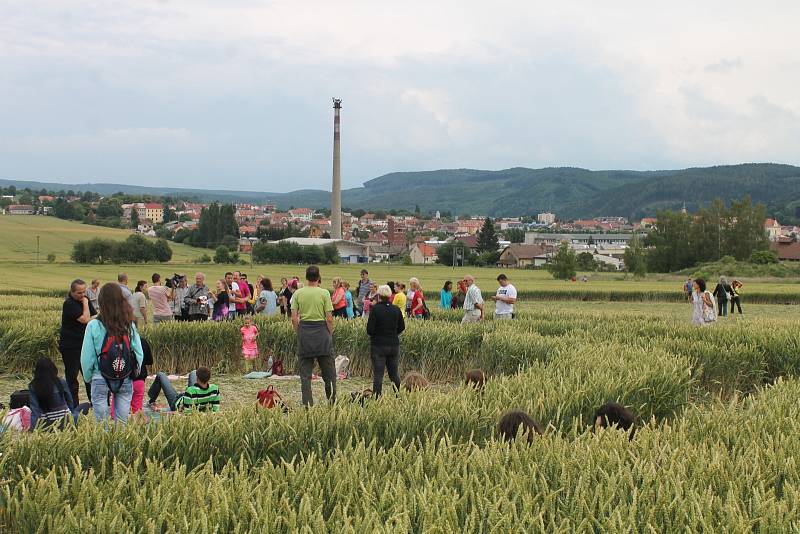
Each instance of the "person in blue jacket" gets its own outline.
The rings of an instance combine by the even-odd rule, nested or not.
[[[109,387],[99,368],[99,359],[107,333],[116,337],[129,336],[131,351],[135,357],[137,369],[141,369],[144,356],[140,337],[135,322],[133,311],[124,296],[118,284],[108,283],[101,290],[99,300],[101,311],[95,320],[88,323],[84,337],[81,353],[81,367],[85,381],[91,384],[92,406],[96,420],[101,421],[109,417],[108,395]],[[136,375],[135,371],[131,376],[125,378],[118,392],[113,396],[114,408],[114,419],[125,424],[130,412],[133,390],[132,380]]]

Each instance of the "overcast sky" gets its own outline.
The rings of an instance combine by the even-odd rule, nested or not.
[[[649,169],[766,161],[800,164],[800,47],[797,42],[800,1],[678,1],[657,3],[637,1],[408,1],[403,2],[194,0],[132,1],[0,0],[0,178],[65,182],[103,182],[284,192],[300,188],[330,188],[332,140],[332,96],[342,97],[343,185],[350,188],[390,171],[467,167],[489,169],[554,166]]]

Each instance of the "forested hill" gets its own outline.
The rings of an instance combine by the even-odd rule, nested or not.
[[[497,171],[462,169],[391,173],[365,182],[363,187],[343,190],[343,205],[352,209],[413,209],[418,205],[423,212],[435,210],[457,214],[482,214],[494,216],[532,215],[542,211],[553,211],[562,219],[611,215],[635,218],[654,215],[659,208],[679,209],[685,204],[690,211],[716,198],[737,199],[748,193],[755,201],[767,204],[769,215],[787,222],[800,222],[800,167],[763,163],[656,171],[633,171],[619,170],[597,171],[566,167],[537,169],[515,168]],[[330,193],[322,190],[306,190],[283,193],[164,188],[102,184],[65,185],[0,180],[0,185],[34,188],[88,190],[105,194],[118,191],[139,194],[171,195],[229,202],[249,202],[274,201],[281,207],[329,207]]]

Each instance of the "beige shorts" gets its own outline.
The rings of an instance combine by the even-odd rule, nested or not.
[[[475,310],[466,311],[462,319],[461,324],[463,324],[479,322],[481,318],[481,314],[480,310],[475,309]]]
[[[510,313],[505,313],[503,314],[495,314],[495,320],[511,320],[512,318],[512,314]]]

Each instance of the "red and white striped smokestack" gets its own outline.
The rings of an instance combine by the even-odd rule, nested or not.
[[[341,181],[340,158],[340,119],[341,99],[333,98],[334,116],[334,135],[333,158],[333,177],[331,201],[331,237],[334,239],[342,239],[341,202]]]

